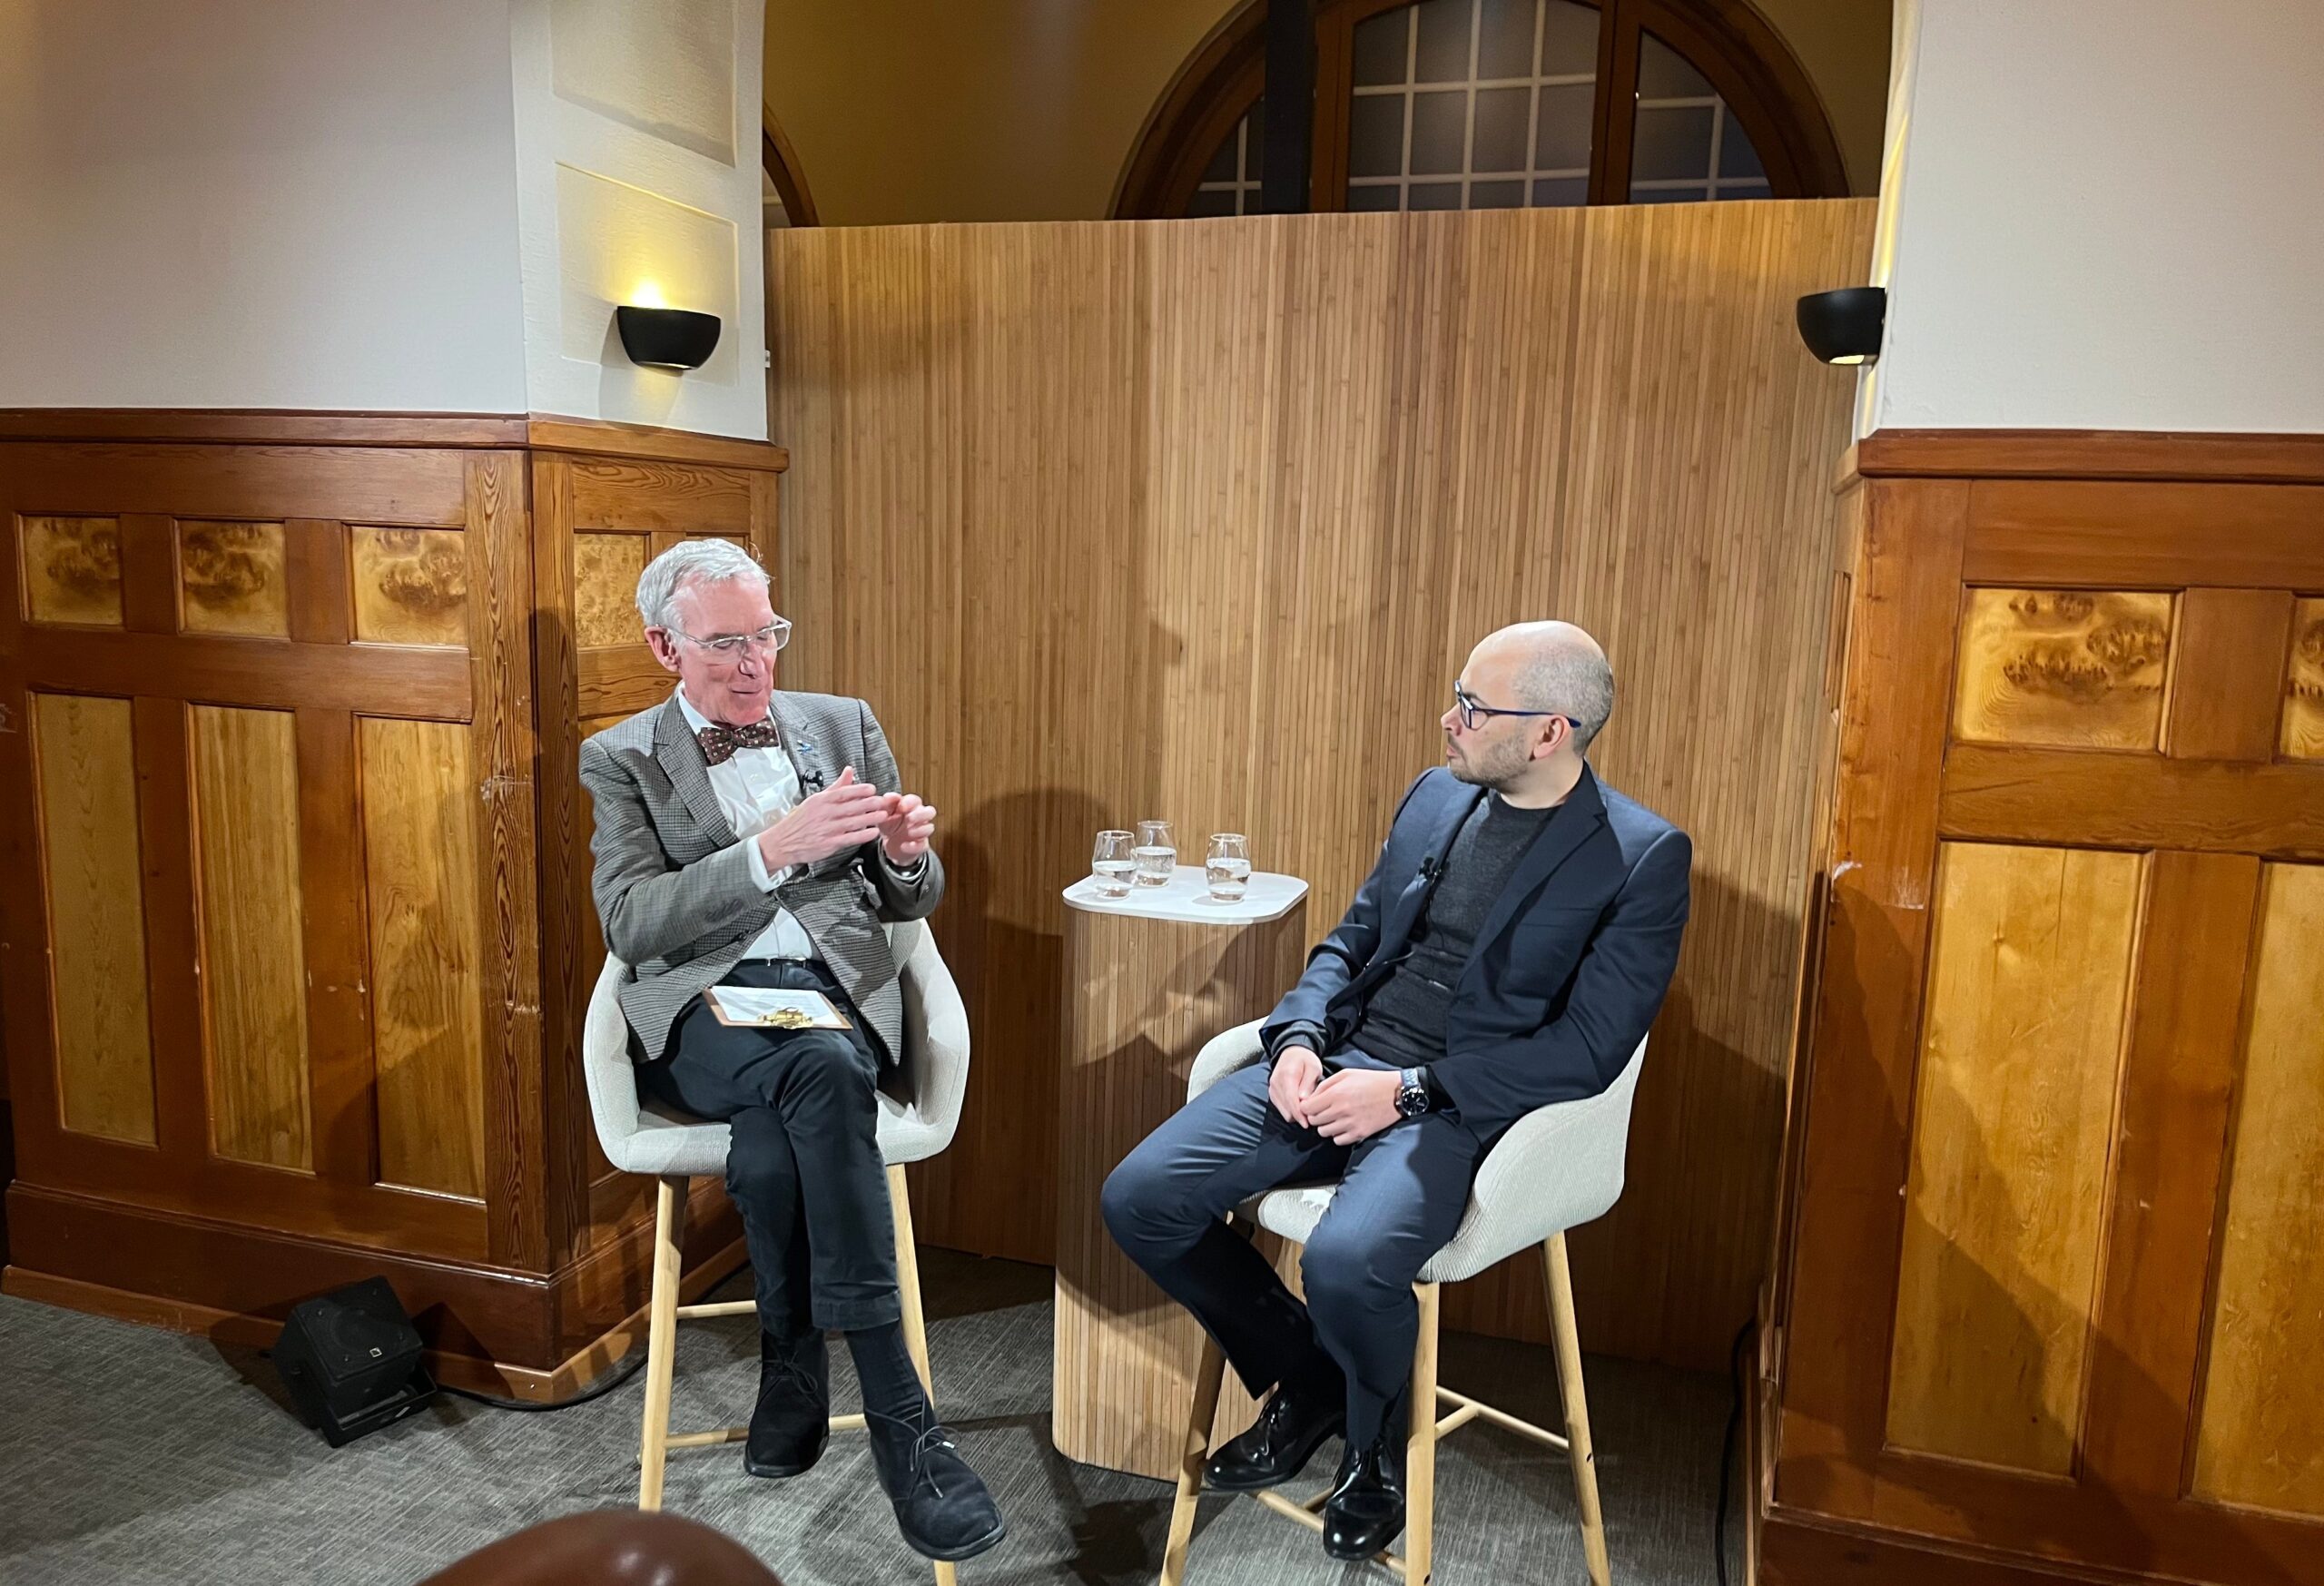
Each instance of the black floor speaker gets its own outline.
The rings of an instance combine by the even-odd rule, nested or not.
[[[285,1386],[309,1423],[335,1448],[421,1409],[432,1399],[437,1387],[422,1364],[420,1338],[386,1278],[373,1278],[301,1303],[291,1311],[273,1352],[273,1363]]]

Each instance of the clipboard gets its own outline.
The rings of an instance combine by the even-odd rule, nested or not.
[[[852,1023],[819,990],[765,988],[715,986],[705,990],[704,997],[717,1021],[725,1026],[802,1029],[852,1029]]]

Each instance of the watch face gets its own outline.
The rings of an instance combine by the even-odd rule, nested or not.
[[[1428,1093],[1424,1087],[1406,1085],[1400,1089],[1397,1097],[1397,1107],[1400,1113],[1408,1118],[1418,1116],[1426,1111],[1428,1104]]]

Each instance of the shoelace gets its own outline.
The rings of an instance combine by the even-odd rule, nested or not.
[[[924,1478],[939,1499],[947,1496],[927,1462],[927,1456],[940,1448],[957,1452],[957,1446],[947,1429],[941,1423],[931,1420],[925,1429],[917,1432],[909,1454],[914,1486]],[[867,1421],[877,1418],[910,1431],[917,1426],[921,1417],[917,1411],[910,1419],[867,1409]]]
[[[823,1386],[813,1373],[798,1361],[788,1356],[777,1356],[768,1360],[763,1356],[763,1363],[774,1365],[781,1379],[812,1399],[823,1394]]]

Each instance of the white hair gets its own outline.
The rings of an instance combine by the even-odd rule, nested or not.
[[[647,628],[681,629],[674,601],[684,590],[699,586],[748,580],[765,589],[770,582],[765,569],[735,542],[720,537],[692,537],[682,541],[653,559],[641,574],[636,591],[636,606]]]

